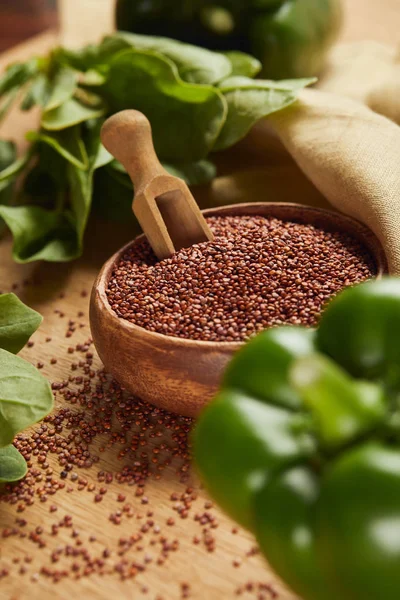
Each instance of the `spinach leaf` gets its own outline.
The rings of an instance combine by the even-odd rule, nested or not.
[[[27,474],[27,465],[24,458],[14,446],[10,444],[4,447],[0,448],[0,483],[13,482],[20,480]]]
[[[67,67],[63,67],[56,73],[52,83],[52,91],[44,109],[47,111],[53,110],[59,107],[72,97],[76,88],[77,84],[78,75],[76,71]]]
[[[0,173],[7,167],[15,161],[16,155],[16,146],[12,141],[0,140]]]
[[[33,106],[38,105],[43,107],[47,104],[51,90],[51,86],[47,77],[44,73],[40,73],[36,75],[28,86],[20,106],[21,110],[26,111],[30,110]]]
[[[103,101],[99,95],[82,87],[78,87],[75,91],[74,98],[84,105],[92,109],[101,110],[104,106]]]
[[[10,164],[6,167],[0,171],[0,182],[9,181],[13,179],[25,168],[33,154],[33,148],[31,148],[21,157],[17,159],[17,158]]]
[[[99,148],[97,153],[93,162],[93,169],[95,170],[100,168],[110,163],[114,160],[114,158],[106,149],[103,145],[99,143]],[[99,141],[100,143],[100,138]]]
[[[45,379],[35,367],[23,359],[0,348],[0,447],[11,444],[15,435],[30,425],[40,420],[49,413],[53,405],[53,396],[49,382]]]
[[[122,223],[132,223],[132,237],[140,233],[140,228],[133,214],[132,209],[133,190],[131,181],[128,175],[113,168],[110,164],[103,168],[99,168],[96,172],[94,178],[93,209],[98,216],[111,222]]]
[[[64,195],[54,181],[51,175],[39,159],[39,161],[27,174],[23,182],[22,191],[22,197],[29,199],[30,204],[34,204],[46,208],[51,209],[55,207],[55,198],[60,198],[60,202]]]
[[[51,202],[48,206],[50,207],[59,206],[57,207],[63,206],[60,199],[56,200],[57,195],[65,195],[67,191],[67,167],[68,163],[64,158],[53,146],[46,143],[36,144],[36,155],[37,163],[33,166],[38,166],[42,171],[47,174],[52,181],[53,186]],[[53,137],[54,133],[49,134]]]
[[[54,54],[55,62],[61,65],[67,65],[81,72],[87,72],[91,70],[97,70],[108,63],[109,59],[117,53],[129,47],[128,43],[117,36],[107,36],[98,44],[90,44],[80,49],[73,49],[59,48]]]
[[[231,63],[231,70],[230,77],[237,76],[243,76],[252,78],[256,76],[261,70],[262,66],[260,61],[252,56],[239,51],[228,51],[223,54],[228,58]]]
[[[124,32],[119,32],[112,37],[115,39],[123,40],[129,45],[136,49],[156,52],[171,60],[177,67],[180,77],[185,81],[192,83],[213,84],[231,75],[232,67],[230,58],[222,54],[189,44],[187,44],[171,39],[163,37],[156,37]]]
[[[25,83],[38,72],[39,67],[39,63],[38,59],[34,58],[24,63],[17,63],[11,64],[0,78],[0,96],[17,87],[21,87]]]
[[[41,315],[21,302],[17,296],[12,293],[0,295],[0,348],[1,348],[16,355],[25,345],[31,336],[36,330],[42,321]]]
[[[181,178],[189,185],[197,185],[209,183],[216,176],[216,167],[214,163],[209,160],[201,160],[193,163],[176,163],[172,164],[166,163],[162,163],[165,169],[172,175]],[[125,175],[120,179],[121,183],[133,191],[132,183],[125,169],[122,164],[115,160],[113,160],[110,165],[111,168],[118,173]]]
[[[100,136],[101,127],[104,121],[101,119],[92,119],[87,122],[83,133],[83,137],[89,159],[89,169],[95,170],[115,160],[114,157],[109,153],[101,143]]]
[[[8,205],[11,200],[13,193],[14,188],[15,180],[11,179],[12,180],[0,182],[0,205]],[[1,233],[1,223],[0,221],[0,235]]]
[[[79,126],[76,126],[50,133],[43,131],[36,132],[32,131],[27,133],[26,138],[30,141],[39,141],[49,145],[64,158],[78,168],[83,169],[87,169],[89,165],[88,158],[85,147],[81,137]]]
[[[44,129],[51,130],[61,130],[78,124],[90,119],[96,118],[105,115],[105,107],[101,106],[96,108],[90,108],[73,98],[71,98],[59,106],[51,110],[45,110],[42,115],[41,124]]]
[[[182,81],[179,76],[175,65],[170,60],[149,52],[134,50],[127,50],[118,54],[110,60],[107,81],[102,88],[112,113],[127,108],[135,108],[144,112],[151,122],[156,151],[161,159],[170,162],[191,162],[205,158],[214,145],[226,118],[226,102],[219,90],[210,86],[190,84]]]
[[[93,179],[93,171],[83,171],[70,164],[68,170],[68,176],[70,187],[70,194],[73,218],[73,223],[77,238],[78,252],[80,254],[82,250],[84,234],[91,207]]]
[[[53,132],[31,132],[28,137],[37,142],[40,148],[39,161],[26,180],[24,187],[39,202],[45,202],[46,195],[56,197],[58,188],[58,198],[49,209],[36,205],[30,205],[11,207],[0,207],[0,214],[10,229],[14,236],[13,255],[16,262],[23,263],[35,260],[60,261],[67,261],[79,256],[82,251],[84,233],[90,212],[93,193],[93,175],[95,170],[109,163],[113,158],[101,144],[100,137],[101,120],[89,120],[85,126],[85,132],[81,133],[79,126]],[[67,202],[69,196],[70,209]]]
[[[95,87],[105,84],[105,76],[98,71],[94,69],[90,69],[84,73],[79,73],[79,84],[84,86]]]
[[[16,97],[17,97],[18,93],[18,89],[14,88],[6,94],[4,95],[3,100],[0,106],[0,122],[3,120],[11,108]]]
[[[169,173],[184,180],[189,185],[199,185],[209,183],[216,175],[216,165],[209,160],[201,160],[193,163],[177,163],[173,164],[163,163],[163,165]]]
[[[68,169],[68,178],[70,186],[70,195],[74,226],[76,231],[78,251],[79,255],[83,248],[83,238],[90,212],[93,194],[93,179],[95,170],[111,162],[114,159],[101,143],[100,136],[101,120],[89,122],[86,134],[86,146],[89,159],[89,168],[84,172],[71,163]]]
[[[16,262],[23,263],[39,260],[45,260],[55,262],[64,262],[76,258],[79,254],[79,247],[75,228],[67,211],[49,210],[33,205],[11,207],[0,206],[0,214],[13,234],[14,241],[13,246],[13,257]]]
[[[11,66],[0,79],[0,111],[6,113],[15,98],[22,96],[21,108],[27,110],[36,105],[43,107],[40,130],[27,134],[32,146],[23,157],[1,161],[2,147],[0,143],[0,214],[14,235],[13,257],[20,263],[33,260],[66,261],[81,255],[85,228],[93,205],[104,214],[124,214],[124,219],[133,219],[131,205],[133,190],[127,175],[100,143],[100,127],[105,117],[119,110],[133,108],[143,111],[151,121],[156,151],[167,169],[190,184],[206,183],[215,176],[215,166],[207,159],[212,151],[227,148],[242,138],[257,120],[294,102],[297,92],[313,80],[272,81],[252,80],[261,67],[257,60],[241,52],[218,53],[161,37],[152,37],[120,32],[105,38],[100,44],[87,46],[80,50],[55,49],[48,56]],[[18,206],[8,206],[16,179],[22,172],[24,176]]]
[[[0,172],[6,168],[14,162],[16,158],[16,148],[14,143],[10,141],[0,140]],[[14,188],[15,178],[11,177],[10,179],[0,182],[0,205],[8,205],[11,200]],[[3,233],[4,225],[3,221],[0,218],[0,235]]]
[[[297,92],[301,89],[315,82],[315,78],[305,79],[276,81],[262,80],[253,80],[246,77],[233,77],[221,82],[219,87],[228,104],[228,115],[218,139],[213,150],[221,150],[231,146],[244,137],[256,122],[274,112],[278,111],[291,104],[296,100]]]
[[[13,293],[0,295],[0,484],[6,482],[13,482],[24,477],[27,471],[27,466],[24,458],[11,443],[15,434],[44,417],[51,409],[53,405],[53,397],[50,385],[40,373],[29,363],[14,355],[21,349],[42,321],[42,317],[35,311],[23,304]]]

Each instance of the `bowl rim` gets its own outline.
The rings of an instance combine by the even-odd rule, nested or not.
[[[247,209],[252,214],[258,215],[257,209],[284,209],[297,210],[302,213],[307,213],[316,217],[321,216],[331,220],[333,225],[339,225],[332,229],[341,231],[339,223],[347,224],[356,231],[355,237],[366,246],[375,262],[377,270],[376,279],[381,278],[387,271],[387,259],[383,248],[377,236],[365,225],[357,219],[333,210],[298,203],[278,202],[253,202],[251,203],[241,203],[209,208],[200,211],[206,216],[221,216],[225,214],[234,215],[236,210],[238,215],[246,215]],[[146,236],[142,233],[116,251],[103,265],[93,286],[93,290],[112,320],[120,326],[128,331],[134,332],[149,341],[168,343],[176,347],[189,348],[200,347],[205,350],[213,350],[217,348],[221,350],[236,351],[245,344],[246,340],[238,342],[196,340],[171,336],[148,330],[129,321],[118,317],[110,306],[106,292],[106,285],[110,277],[112,268],[124,253],[135,243]],[[282,326],[294,327],[297,325],[283,324]],[[261,213],[260,216],[268,216]]]

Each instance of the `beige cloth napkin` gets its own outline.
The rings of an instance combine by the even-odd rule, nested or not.
[[[305,174],[334,207],[364,222],[375,232],[385,249],[391,273],[400,275],[400,126],[353,100],[315,90],[305,90],[300,101],[290,109],[276,114],[272,120],[273,125],[287,149]]]
[[[227,162],[234,168],[239,164],[242,169],[216,179],[209,201],[221,204],[235,201],[264,200],[289,201],[324,206],[327,200],[333,207],[358,219],[368,225],[380,240],[386,252],[390,273],[400,275],[400,126],[400,67],[400,55],[394,49],[372,42],[337,47],[325,75],[319,84],[319,89],[305,90],[294,105],[273,115],[255,127],[244,142],[237,147],[235,157],[229,154]]]

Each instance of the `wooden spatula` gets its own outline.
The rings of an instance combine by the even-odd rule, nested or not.
[[[101,131],[101,140],[106,149],[124,166],[132,180],[135,193],[132,208],[158,259],[168,258],[178,250],[202,242],[212,240],[213,236],[186,183],[182,180],[169,174],[159,162],[154,149],[150,124],[145,115],[135,110],[124,110],[110,117],[104,124]]]

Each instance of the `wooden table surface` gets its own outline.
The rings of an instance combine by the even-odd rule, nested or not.
[[[294,600],[294,596],[284,589],[255,550],[253,537],[239,529],[215,507],[210,508],[207,496],[191,473],[184,483],[176,470],[183,464],[168,448],[159,455],[171,461],[171,465],[161,472],[159,477],[150,476],[144,483],[143,496],[135,496],[137,487],[119,481],[123,466],[142,459],[140,449],[127,454],[122,461],[118,456],[121,446],[107,443],[111,434],[96,437],[90,448],[91,454],[99,457],[99,462],[88,468],[73,468],[64,481],[66,486],[44,502],[40,501],[46,476],[58,480],[63,467],[57,454],[49,454],[48,464],[40,464],[34,456],[31,464],[43,474],[42,481],[35,481],[32,506],[25,507],[0,501],[0,600],[24,600],[30,598],[70,600],[75,594],[85,599],[96,598],[175,600],[186,597],[201,600],[235,599],[237,591],[247,585],[241,597],[248,599],[265,599]],[[130,238],[129,229],[92,221],[87,237],[84,256],[80,260],[64,265],[39,264],[17,265],[10,259],[11,241],[8,236],[0,242],[0,291],[5,292],[13,290],[26,302],[44,315],[44,323],[33,337],[34,345],[23,350],[22,355],[33,363],[42,362],[44,374],[54,383],[65,381],[72,375],[83,375],[79,362],[87,352],[75,348],[90,338],[88,322],[88,292],[101,265],[107,257]],[[347,21],[343,36],[345,40],[366,38],[389,42],[398,41],[400,15],[398,0],[370,0],[367,7],[364,0],[346,0]],[[71,546],[89,548],[91,555],[104,563],[102,576],[99,572],[77,578],[70,568],[75,559],[69,555]],[[120,567],[121,538],[135,539],[135,535],[141,533],[149,510],[153,512],[151,529],[124,556],[131,571],[125,580]],[[43,51],[54,42],[54,34],[47,34],[3,57],[0,66],[12,58]],[[190,484],[197,496],[188,509],[187,518],[181,519],[174,508]],[[21,139],[22,132],[30,123],[15,116],[0,133]],[[159,435],[144,442],[145,451],[150,455],[163,444],[168,445],[169,432],[160,427]],[[118,526],[109,520],[111,515],[125,505],[118,501],[118,494],[123,494],[131,507]],[[113,474],[113,482],[106,485],[107,492],[101,502],[94,501],[104,484],[98,481],[101,470]],[[91,392],[86,391],[84,417],[89,423],[96,420],[97,403],[90,409]],[[126,445],[141,434],[141,422],[132,423],[127,436]],[[168,557],[162,565],[162,545],[172,543],[179,540],[179,548],[168,553]],[[72,516],[73,527],[60,527],[57,536],[52,530],[66,515]],[[73,410],[80,410],[64,400],[60,392],[56,392],[56,410],[66,406]],[[67,575],[55,584],[54,571],[63,571],[68,564]],[[70,319],[76,323],[76,330],[66,338]],[[85,489],[78,491],[80,477],[87,479]],[[98,358],[94,355],[92,370],[101,368]],[[210,553],[210,535],[215,538],[215,549]],[[62,556],[59,562],[53,563],[55,549]],[[119,428],[114,421],[112,431],[115,435]],[[38,547],[38,535],[43,541],[43,547]],[[82,573],[82,558],[76,572]],[[72,371],[72,363],[78,364],[77,371]],[[71,433],[65,429],[62,434],[66,437]],[[191,587],[185,594],[185,582]],[[212,522],[218,524],[217,528],[209,527]]]

